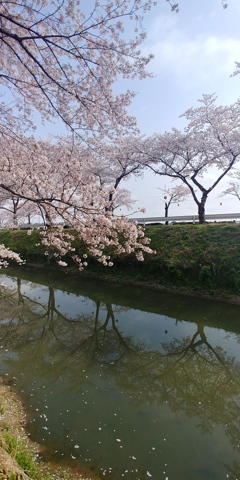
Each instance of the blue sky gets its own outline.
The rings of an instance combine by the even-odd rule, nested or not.
[[[240,0],[229,0],[229,7],[223,10],[221,0],[179,0],[180,10],[178,14],[172,12],[166,0],[159,0],[157,5],[145,16],[144,23],[148,36],[142,48],[142,53],[154,53],[154,59],[149,65],[149,69],[153,74],[153,78],[140,81],[132,81],[128,88],[135,90],[137,94],[129,110],[137,119],[140,128],[143,133],[150,135],[155,132],[162,133],[174,127],[182,128],[185,120],[178,117],[192,106],[197,108],[197,101],[203,94],[214,93],[218,94],[218,103],[223,105],[234,103],[240,96],[240,76],[230,77],[235,68],[235,61],[240,61]],[[132,191],[132,196],[137,200],[135,207],[146,207],[146,216],[155,216],[164,215],[163,193],[157,188],[174,185],[166,178],[162,178],[146,172],[143,179],[131,179],[122,185]],[[227,187],[229,179],[225,178],[209,197],[206,207],[206,213],[240,212],[240,203],[235,197],[227,196],[219,198],[219,194]],[[168,214],[176,215],[185,214],[194,214],[198,211],[196,205],[190,198],[178,206],[173,204]],[[118,88],[125,88],[124,82],[120,82]]]

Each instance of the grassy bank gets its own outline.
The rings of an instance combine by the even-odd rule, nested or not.
[[[239,294],[240,290],[240,225],[234,223],[228,224],[215,224],[201,225],[176,225],[168,226],[162,225],[147,227],[145,235],[151,237],[151,247],[156,250],[156,255],[145,255],[145,262],[138,262],[133,255],[114,258],[114,266],[110,268],[104,267],[93,259],[89,261],[88,271],[109,278],[113,278],[120,281],[139,282],[155,286],[164,286],[168,288],[174,287],[198,293],[206,293],[211,295],[228,294]],[[45,264],[49,263],[55,265],[54,260],[44,257],[44,248],[40,246],[36,247],[36,243],[39,243],[39,235],[36,230],[30,237],[25,231],[0,231],[0,242],[21,254],[22,258],[32,263]],[[76,249],[78,253],[83,253],[83,247],[76,242]]]

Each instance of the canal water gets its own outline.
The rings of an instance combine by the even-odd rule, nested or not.
[[[28,412],[27,429],[32,439],[40,444],[43,458],[65,465],[83,467],[105,479],[203,480],[240,479],[240,307],[217,302],[108,283],[60,273],[34,272],[19,268],[18,270],[2,270],[0,280],[0,375],[17,390]]]

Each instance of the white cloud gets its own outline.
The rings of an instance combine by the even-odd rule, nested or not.
[[[192,85],[197,86],[210,81],[213,85],[221,75],[227,78],[233,73],[235,66],[235,61],[240,60],[240,38],[233,38],[235,37],[214,34],[202,33],[194,35],[189,33],[187,28],[184,31],[178,27],[177,20],[161,16],[154,21],[149,34],[146,49],[154,54],[154,59],[151,63],[151,71],[156,75],[169,76],[183,88],[190,88]]]

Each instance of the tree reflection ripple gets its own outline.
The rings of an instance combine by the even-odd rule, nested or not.
[[[42,457],[95,471],[101,478],[118,479],[122,478],[142,480],[146,478],[177,480],[190,479],[198,480],[228,478],[240,479],[239,451],[240,447],[240,359],[238,353],[240,336],[237,319],[233,329],[226,329],[229,315],[238,317],[240,308],[206,301],[202,314],[193,299],[178,299],[173,316],[173,309],[166,315],[170,303],[174,304],[174,298],[156,292],[151,294],[159,297],[159,306],[156,312],[156,302],[145,301],[145,308],[135,308],[139,291],[132,291],[133,300],[119,301],[109,293],[108,285],[99,284],[99,290],[91,287],[91,282],[73,293],[67,288],[59,288],[54,279],[45,285],[20,277],[2,275],[0,314],[1,375],[20,392],[28,412],[28,430],[33,439],[40,444]],[[210,318],[204,320],[207,309],[212,312]]]

